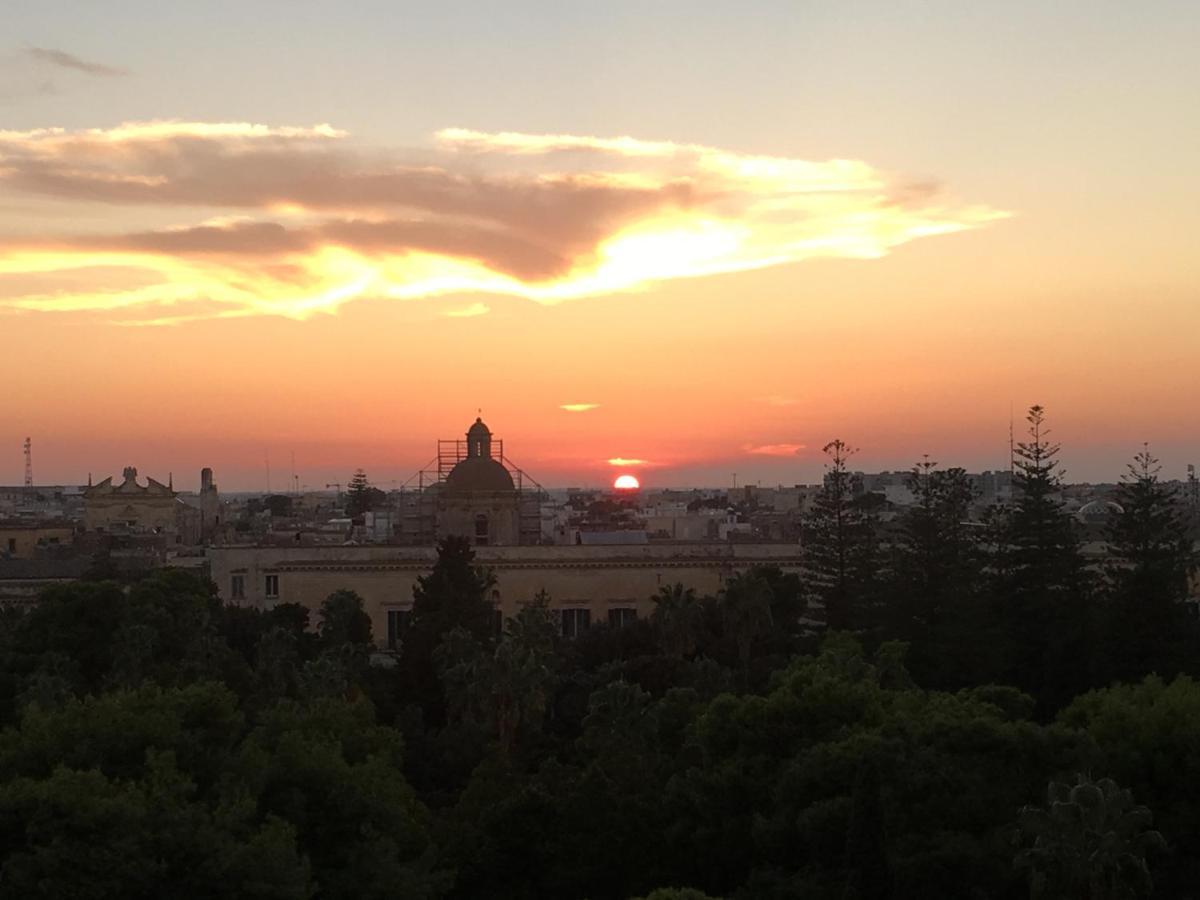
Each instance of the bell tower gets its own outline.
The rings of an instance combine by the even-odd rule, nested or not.
[[[492,433],[479,416],[466,433],[467,445],[467,458],[491,458]]]

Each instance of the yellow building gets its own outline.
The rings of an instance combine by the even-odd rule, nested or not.
[[[493,601],[507,618],[541,591],[546,591],[568,637],[591,625],[650,615],[653,597],[661,587],[681,583],[703,594],[717,593],[729,577],[757,565],[772,565],[793,573],[801,568],[800,547],[794,544],[771,544],[705,542],[608,546],[477,546],[477,563],[491,570],[496,579]],[[412,608],[416,579],[430,571],[437,555],[433,547],[341,546],[288,547],[228,546],[209,549],[210,572],[224,602],[267,610],[280,603],[299,603],[312,611],[314,623],[321,602],[335,590],[350,589],[363,596],[378,644],[391,644]]]
[[[58,546],[68,546],[72,544],[75,528],[70,521],[28,522],[19,520],[0,520],[0,558],[19,559],[31,559],[50,548]]]

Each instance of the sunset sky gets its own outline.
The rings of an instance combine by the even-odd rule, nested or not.
[[[836,436],[859,448],[856,469],[906,468],[923,455],[976,470],[1006,466],[1009,411],[1044,404],[1071,480],[1113,480],[1146,440],[1172,478],[1200,459],[1200,5],[1193,2],[921,3],[686,2],[289,2],[26,4],[7,14],[0,57],[0,484],[21,482],[23,437],[33,437],[36,481],[65,484],[118,473],[125,464],[190,490],[207,464],[223,489],[251,489],[286,488],[293,453],[301,484],[323,488],[361,466],[385,489],[429,461],[437,438],[460,437],[480,409],[511,457],[545,485],[602,484],[629,470],[647,486],[811,482],[821,477],[821,446]]]

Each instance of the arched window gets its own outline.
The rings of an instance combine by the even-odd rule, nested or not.
[[[475,518],[475,544],[478,546],[487,546],[489,543],[489,523],[487,515],[483,514],[478,514]]]

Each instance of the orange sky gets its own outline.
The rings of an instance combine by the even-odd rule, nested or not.
[[[498,56],[460,57],[404,116],[377,116],[370,91],[385,71],[394,83],[443,63],[420,53],[373,58],[380,22],[343,20],[347,49],[314,49],[334,19],[303,22],[278,61],[254,19],[242,23],[258,43],[236,46],[201,22],[170,59],[134,43],[89,44],[87,22],[30,14],[23,40],[35,49],[67,42],[75,57],[0,48],[0,72],[14,88],[0,100],[0,484],[21,480],[21,440],[33,437],[37,481],[69,482],[116,473],[126,464],[189,488],[208,464],[224,489],[253,489],[285,487],[294,452],[301,483],[320,488],[362,466],[384,487],[428,461],[438,437],[459,437],[479,409],[517,462],[545,484],[609,483],[616,471],[633,470],[648,484],[802,483],[820,478],[822,444],[837,436],[858,447],[861,469],[904,468],[923,455],[976,470],[1005,465],[1009,410],[1044,404],[1071,478],[1113,479],[1146,439],[1174,478],[1199,457],[1200,264],[1194,152],[1200,129],[1183,102],[1200,81],[1187,36],[1200,34],[1195,17],[1126,17],[1116,4],[1086,18],[1019,5],[1003,20],[952,13],[920,27],[881,4],[873,32],[830,17],[798,28],[786,4],[766,4],[761,23],[718,21],[703,3],[687,26],[651,15],[610,67],[606,24],[550,19]],[[777,79],[733,55],[720,67],[697,64],[709,30],[763,49]],[[561,75],[585,104],[523,67],[530,57]],[[485,86],[496,71],[529,84],[485,102]],[[456,40],[494,48],[487,33],[457,24]],[[199,79],[202,56],[222,52],[226,69]],[[328,57],[324,82],[300,62],[318,51]],[[999,32],[1023,52],[1009,58],[994,47]],[[405,26],[439,34],[437,15]],[[675,35],[669,46],[650,40],[660,26]],[[220,83],[237,72],[245,92]]]

